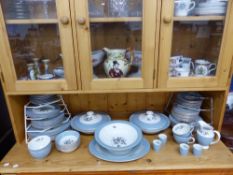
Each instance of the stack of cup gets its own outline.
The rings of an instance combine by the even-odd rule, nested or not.
[[[176,124],[172,129],[173,135],[174,140],[178,143],[194,144],[193,143],[195,142],[195,138],[192,135],[192,131],[193,133],[194,128],[188,124],[184,123],[180,123]]]

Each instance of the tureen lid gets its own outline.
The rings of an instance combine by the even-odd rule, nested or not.
[[[156,112],[152,111],[141,111],[143,112],[139,112],[133,113],[130,117],[130,122],[131,122],[139,126],[143,131],[143,132],[150,133],[155,133],[168,128],[170,125],[170,121],[168,117],[161,113]]]
[[[89,111],[84,113],[78,114],[71,120],[71,125],[73,129],[80,131],[84,133],[94,133],[95,129],[100,125],[111,120],[111,118],[108,114],[101,112],[100,112]]]

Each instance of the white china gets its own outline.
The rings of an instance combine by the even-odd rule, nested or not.
[[[105,123],[110,121],[111,119],[111,118],[108,114],[101,112],[87,111],[89,112],[78,114],[72,118],[71,123],[71,127],[75,130],[79,131],[86,134],[93,134],[95,132],[96,128]]]
[[[196,5],[195,1],[187,0],[176,0],[174,1],[175,5],[175,16],[188,16],[191,10],[192,11],[195,7],[195,3]]]
[[[176,73],[176,77],[188,77],[190,74],[190,70],[185,69],[187,68],[180,67],[176,67],[178,68],[175,68]]]
[[[216,64],[214,63],[210,63],[209,61],[202,59],[197,59],[199,60],[195,60],[195,76],[207,76],[211,74],[212,72],[216,70]]]
[[[45,74],[41,75],[38,75],[38,79],[41,80],[49,80],[54,78],[54,75],[52,74]]]
[[[178,67],[180,64],[182,60],[183,55],[182,57],[181,55],[179,56],[174,56],[170,57],[170,67]]]
[[[67,153],[72,152],[78,148],[80,144],[80,134],[76,131],[70,130],[66,130],[68,131],[65,131],[57,135],[55,139],[55,144],[58,151],[59,149],[59,151]]]
[[[42,159],[48,156],[48,155],[51,151],[52,146],[51,143],[51,138],[49,136],[45,135],[41,135],[41,136],[36,137],[29,141],[28,146],[29,154],[30,152],[31,156],[37,159]]]
[[[190,135],[193,131],[194,128],[189,125],[190,124],[183,123],[179,123],[175,125],[172,129],[173,134],[180,136],[186,136]]]
[[[143,132],[149,134],[153,134],[157,133],[166,129],[170,126],[170,121],[168,117],[161,113],[156,112],[152,111],[142,111],[140,112],[136,112],[131,115],[129,119],[129,121],[135,124],[141,128]]]
[[[99,145],[103,147],[111,152],[115,154],[119,154],[123,153],[123,154],[129,151],[140,143],[142,139],[142,131],[135,125],[131,123],[126,121],[117,120],[115,121],[111,121],[104,124],[97,128],[95,132],[95,139]]]

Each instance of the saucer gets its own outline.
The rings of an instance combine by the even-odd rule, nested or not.
[[[115,162],[127,162],[136,160],[141,158],[145,156],[150,150],[150,145],[148,141],[144,138],[143,138],[140,144],[134,148],[129,152],[123,155],[119,155],[113,154],[100,146],[100,145],[94,140],[93,139],[89,145],[89,152],[94,156],[98,158],[106,161]]]

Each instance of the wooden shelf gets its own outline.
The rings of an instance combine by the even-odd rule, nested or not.
[[[173,20],[176,21],[221,21],[225,20],[225,16],[186,16],[184,17],[173,17]]]
[[[114,18],[110,17],[106,17],[102,18],[90,18],[90,22],[93,23],[103,23],[118,22],[138,22],[142,21],[142,17],[112,17]]]
[[[159,153],[156,153],[151,149],[149,153],[144,157],[138,160],[126,163],[112,163],[101,160],[91,155],[88,150],[88,146],[93,137],[91,136],[81,135],[81,145],[77,150],[69,154],[58,152],[53,144],[53,149],[49,156],[43,160],[36,160],[31,157],[28,152],[27,147],[24,143],[15,145],[3,160],[0,166],[0,173],[40,173],[44,172],[51,173],[58,172],[66,174],[71,173],[76,173],[80,174],[88,172],[90,173],[108,174],[111,172],[115,171],[127,172],[129,175],[132,170],[135,173],[143,171],[142,174],[156,172],[171,172],[177,173],[182,170],[189,174],[192,172],[199,171],[198,175],[202,171],[207,171],[206,175],[211,172],[229,172],[229,174],[233,172],[233,154],[226,148],[222,142],[211,146],[209,150],[205,150],[201,157],[196,157],[192,155],[190,150],[189,156],[183,157],[179,155],[178,148],[178,144],[174,142],[171,136],[171,130],[167,129],[168,139],[168,143],[163,147]],[[147,135],[145,136],[151,143],[155,136],[155,135]],[[3,163],[7,162],[9,162],[11,166],[7,167],[3,167]],[[11,168],[15,164],[19,164],[19,168]]]
[[[56,19],[14,19],[12,20],[6,20],[6,24],[54,24],[58,23],[58,20]]]

